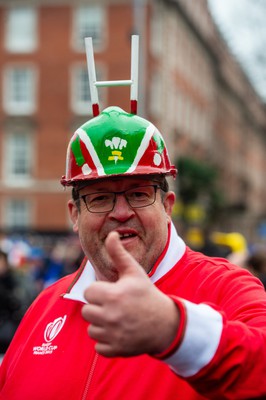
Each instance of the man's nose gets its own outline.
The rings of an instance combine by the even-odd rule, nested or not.
[[[135,213],[131,206],[129,204],[124,194],[118,194],[116,195],[115,204],[113,210],[109,213],[109,217],[123,221],[128,219],[132,217]]]

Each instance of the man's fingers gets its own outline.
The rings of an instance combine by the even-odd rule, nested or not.
[[[102,308],[101,306],[90,304],[86,305],[85,304],[82,308],[82,315],[85,320],[92,323],[96,325],[101,325],[103,320],[102,313],[103,313]]]
[[[113,357],[117,356],[117,353],[114,349],[112,345],[108,343],[103,343],[97,342],[95,346],[95,349],[97,353],[106,357]]]
[[[99,342],[103,343],[107,343],[108,342],[108,338],[106,336],[106,329],[102,327],[101,327],[91,324],[88,328],[88,332],[90,337],[96,341]]]
[[[109,282],[99,281],[101,282],[95,282],[90,285],[84,292],[84,296],[88,303],[91,303],[100,305],[102,304],[104,299],[105,299],[106,294],[108,294],[111,289],[112,284]]]

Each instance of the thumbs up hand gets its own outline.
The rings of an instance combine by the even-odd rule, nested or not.
[[[88,335],[96,341],[96,351],[106,357],[125,356],[133,356],[146,353],[155,354],[164,351],[174,339],[179,325],[179,313],[173,301],[154,286],[140,265],[123,246],[116,232],[111,232],[108,236],[105,243],[107,251],[118,272],[118,280],[114,282],[97,281],[85,290],[85,297],[89,304],[83,305],[82,314],[85,320],[89,322]]]

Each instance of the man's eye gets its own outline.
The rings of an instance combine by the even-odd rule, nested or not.
[[[100,194],[98,195],[89,196],[88,195],[87,200],[89,203],[90,204],[96,204],[103,203],[110,200],[111,196],[108,194]]]
[[[149,193],[147,191],[143,191],[137,190],[139,191],[135,191],[130,194],[130,197],[133,199],[139,200],[148,198],[149,197]]]

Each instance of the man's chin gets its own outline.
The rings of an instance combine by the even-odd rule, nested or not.
[[[127,248],[126,249],[131,255],[140,265],[144,270],[145,268],[145,254],[147,253],[143,253],[142,249],[138,247],[134,247],[133,249]]]

